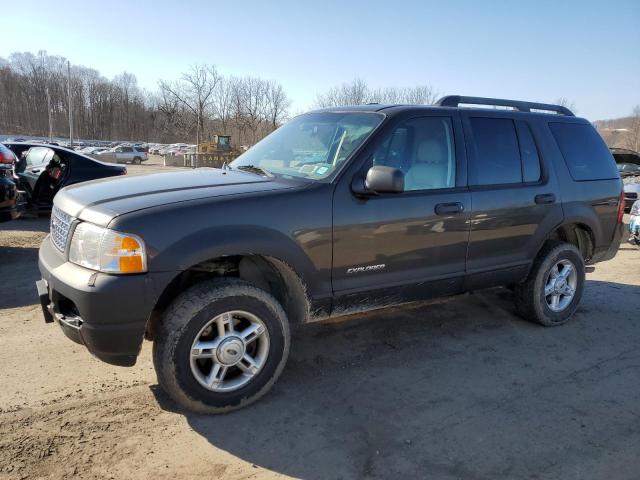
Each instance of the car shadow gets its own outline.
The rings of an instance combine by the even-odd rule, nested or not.
[[[38,266],[38,248],[34,247],[28,247],[24,248],[7,246],[0,246],[0,277],[4,279],[2,283],[2,292],[0,295],[0,309],[21,307],[31,305],[38,301],[35,283],[40,277]]]
[[[47,233],[49,232],[50,218],[42,216],[38,217],[28,214],[29,215],[11,221],[0,223],[0,232],[4,231],[27,232],[42,232]]]
[[[464,295],[446,301],[391,309],[339,322],[301,326],[294,329],[289,363],[271,392],[251,406],[228,414],[215,416],[196,415],[182,410],[156,385],[151,388],[161,408],[184,415],[190,427],[212,445],[247,462],[284,475],[315,480],[339,478],[528,478],[531,472],[559,473],[563,465],[583,464],[588,474],[589,458],[602,458],[601,438],[617,429],[626,431],[629,422],[638,422],[633,413],[640,390],[632,370],[625,368],[627,351],[635,351],[640,337],[640,322],[629,321],[636,315],[628,300],[640,297],[640,286],[587,280],[583,302],[573,320],[560,328],[544,328],[515,317],[512,293],[504,288]],[[602,414],[608,402],[616,401],[616,416]],[[619,358],[612,366],[602,359]],[[611,385],[623,385],[623,393]]]
[[[38,267],[38,247],[44,237],[43,233],[49,233],[49,218],[21,218],[0,224],[0,278],[2,278],[2,290],[0,294],[0,309],[21,307],[35,304],[38,300],[34,282],[40,278]]]

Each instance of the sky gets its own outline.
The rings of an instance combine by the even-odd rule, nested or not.
[[[592,121],[629,115],[634,105],[640,104],[640,0],[554,0],[485,1],[327,0],[318,1],[260,0],[180,0],[114,0],[102,1],[0,0],[2,30],[0,56],[6,58],[13,52],[43,50],[97,70],[110,79],[123,71],[135,74],[141,87],[155,91],[159,79],[175,80],[194,63],[214,64],[222,74],[259,76],[281,82],[292,101],[291,113],[300,113],[312,107],[317,93],[359,77],[372,87],[430,85],[440,93],[495,97],[548,102],[564,97],[574,102],[578,114]]]

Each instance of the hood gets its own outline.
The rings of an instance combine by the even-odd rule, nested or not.
[[[205,168],[178,172],[174,171],[147,175],[100,179],[65,187],[55,196],[54,205],[71,216],[103,226],[107,226],[111,220],[120,215],[147,208],[181,202],[216,197],[291,188],[290,184],[246,172]]]

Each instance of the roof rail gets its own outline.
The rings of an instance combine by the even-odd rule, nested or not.
[[[537,110],[555,112],[558,114],[568,116],[574,116],[573,112],[564,106],[549,104],[502,99],[478,97],[472,97],[455,95],[451,95],[440,98],[434,105],[449,107],[457,107],[462,104],[511,107],[522,112],[531,112],[531,110]]]

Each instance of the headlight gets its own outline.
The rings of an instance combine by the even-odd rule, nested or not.
[[[632,215],[640,215],[640,200],[636,200],[633,204],[631,208],[630,213]]]
[[[100,227],[84,221],[76,226],[72,239],[69,252],[69,261],[87,268],[107,273],[138,273],[146,271],[146,257],[144,243],[137,235],[123,233]]]

